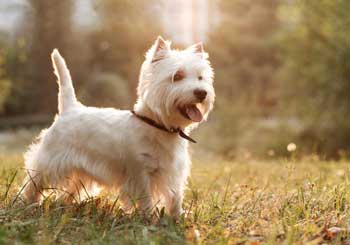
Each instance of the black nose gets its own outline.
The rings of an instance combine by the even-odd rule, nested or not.
[[[206,98],[207,94],[208,93],[204,90],[200,89],[195,89],[193,93],[194,93],[195,97],[201,101],[202,101]]]

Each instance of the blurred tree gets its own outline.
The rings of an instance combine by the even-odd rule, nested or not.
[[[162,1],[150,0],[136,0],[132,1],[126,0],[96,0],[96,10],[98,11],[101,23],[100,24],[101,28],[97,32],[93,34],[91,39],[94,52],[94,66],[99,66],[100,70],[112,72],[119,74],[122,78],[128,81],[129,93],[135,96],[135,88],[138,82],[139,70],[144,58],[145,53],[155,40],[157,36],[161,33],[161,20],[159,20],[159,5]]]
[[[215,31],[211,34],[210,43],[210,50],[212,63],[222,70],[217,73],[217,80],[222,81],[216,86],[225,93],[230,100],[243,99],[249,103],[257,103],[263,106],[268,106],[273,103],[271,93],[275,85],[274,82],[276,72],[279,66],[278,53],[278,48],[273,38],[280,23],[277,14],[278,0],[255,1],[253,0],[222,0],[218,2],[221,9],[221,23]]]
[[[54,81],[56,80],[53,74],[52,65],[50,61],[50,54],[54,48],[58,48],[64,54],[71,51],[73,47],[69,47],[72,35],[71,28],[72,26],[73,0],[48,1],[46,0],[29,0],[32,10],[30,13],[33,24],[33,29],[31,30],[31,44],[29,48],[28,57],[31,60],[28,62],[29,68],[29,77],[32,84],[32,100],[35,101],[33,111],[36,112],[56,112],[57,104],[57,86]]]
[[[6,73],[11,81],[11,89],[10,96],[8,96],[5,105],[5,109],[3,114],[7,115],[24,114],[28,113],[33,112],[34,108],[37,103],[33,98],[33,83],[28,75],[29,70],[28,51],[27,43],[24,38],[20,37],[11,45],[7,45],[4,51],[4,55],[5,59],[4,68]]]
[[[294,15],[284,15],[287,19],[289,28],[284,29],[281,45],[284,52],[285,63],[282,80],[285,81],[282,91],[285,99],[285,105],[295,110],[282,110],[302,119],[305,129],[300,136],[300,141],[308,141],[310,145],[316,145],[317,150],[326,154],[333,154],[342,149],[350,149],[350,35],[349,31],[350,21],[350,1],[346,0],[331,1],[323,0],[311,0],[307,1],[297,1],[289,5],[285,10]]]
[[[238,145],[243,146],[242,142],[237,143],[243,137],[243,133],[248,131],[252,124],[257,121],[257,117],[270,115],[275,107],[276,101],[275,89],[276,85],[275,77],[280,65],[278,55],[279,49],[274,40],[274,36],[279,27],[280,23],[277,15],[277,11],[280,1],[276,0],[257,1],[251,0],[218,0],[221,16],[221,24],[211,33],[208,46],[212,63],[214,67],[217,93],[221,94],[217,98],[217,106],[215,112],[219,120],[217,125],[219,132],[226,136],[229,135],[232,137],[226,137],[222,140],[220,148],[226,153],[234,150]]]
[[[9,96],[11,89],[11,82],[6,73],[5,62],[4,48],[0,48],[0,113],[3,111],[5,102],[6,102],[8,96]]]
[[[117,75],[110,73],[105,74],[101,73],[97,73],[92,76],[80,91],[79,96],[82,101],[90,106],[107,107],[130,108],[130,99],[128,89],[128,83]]]
[[[12,87],[11,95],[6,102],[6,115],[17,114],[46,113],[53,113],[57,111],[57,87],[50,58],[50,54],[54,48],[59,48],[62,53],[73,57],[75,56],[77,51],[72,46],[72,40],[71,26],[72,28],[71,18],[73,10],[73,0],[63,0],[55,2],[43,0],[29,0],[29,6],[23,17],[21,25],[17,28],[16,41],[8,48],[6,53],[7,59],[6,67],[9,77],[11,77]]]

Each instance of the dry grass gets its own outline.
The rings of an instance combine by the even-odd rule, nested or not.
[[[23,205],[16,195],[20,183],[23,178],[22,159],[18,154],[2,154],[0,158],[1,164],[0,201],[0,243],[93,243],[121,243],[160,244],[194,242],[204,243],[255,244],[263,243],[274,244],[282,243],[286,244],[305,243],[316,244],[323,243],[350,244],[350,167],[349,162],[323,162],[314,157],[297,161],[290,160],[258,161],[226,161],[216,158],[204,161],[195,160],[184,204],[186,215],[176,223],[164,214],[162,210],[156,210],[147,219],[137,214],[125,214],[120,210],[116,194],[109,194],[72,205],[65,205],[51,197],[46,198],[41,205]]]

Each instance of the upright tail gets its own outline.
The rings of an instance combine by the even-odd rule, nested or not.
[[[71,78],[70,73],[66,65],[65,61],[58,51],[57,49],[54,49],[51,55],[51,57],[54,69],[54,72],[58,79],[59,88],[58,101],[58,109],[60,114],[63,113],[68,110],[77,104],[77,101],[74,89]]]

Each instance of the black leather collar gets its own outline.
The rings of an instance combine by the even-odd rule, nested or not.
[[[193,143],[197,143],[196,141],[189,136],[185,134],[181,128],[173,128],[168,129],[163,125],[159,124],[155,121],[152,119],[145,116],[139,115],[134,111],[131,111],[135,116],[144,122],[158,129],[165,131],[169,133],[178,133],[180,137],[181,137]]]

